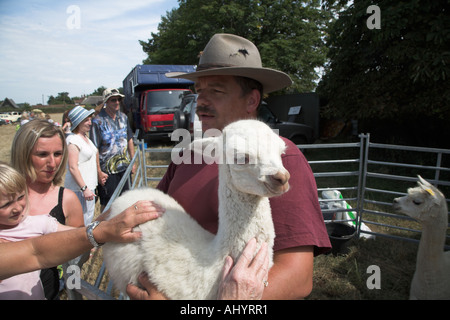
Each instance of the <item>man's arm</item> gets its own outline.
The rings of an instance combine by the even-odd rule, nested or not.
[[[313,261],[314,257],[313,250],[313,246],[300,246],[302,247],[297,247],[280,250],[274,253],[274,264],[269,272],[268,287],[264,290],[263,299],[285,299],[289,300],[298,299],[302,299],[309,295],[312,289],[313,271]]]

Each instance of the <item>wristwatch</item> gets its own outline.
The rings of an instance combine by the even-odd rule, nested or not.
[[[93,235],[93,231],[100,223],[100,221],[94,221],[87,226],[86,230],[87,236],[91,244],[95,247],[99,247],[104,244],[102,243],[98,244]]]
[[[79,189],[84,192],[87,188],[87,185],[86,185],[82,187]]]

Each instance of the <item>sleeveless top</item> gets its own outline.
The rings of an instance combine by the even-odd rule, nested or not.
[[[42,269],[40,275],[41,282],[44,289],[45,296],[47,300],[58,300],[59,298],[60,285],[59,282],[60,279],[57,267],[52,267],[50,268]],[[61,224],[65,225],[65,218],[63,210],[63,199],[64,187],[60,187],[58,195],[58,202],[56,206],[50,211],[49,215],[55,218]]]
[[[64,187],[60,187],[58,197],[58,202],[56,206],[50,211],[50,216],[51,216],[57,219],[58,222],[64,225],[65,225],[65,218],[63,210],[63,199]]]
[[[77,134],[72,134],[66,139],[67,145],[72,144],[77,147],[79,151],[78,156],[78,168],[81,175],[85,183],[92,192],[96,188],[98,183],[97,176],[97,161],[96,161],[98,150],[97,148],[89,138],[87,142],[79,135]],[[76,192],[80,190],[80,187],[73,176],[69,169],[69,163],[67,165],[64,183],[64,187]]]

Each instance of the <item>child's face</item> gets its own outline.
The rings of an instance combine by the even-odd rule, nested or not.
[[[13,196],[0,193],[0,228],[6,228],[13,227],[19,224],[25,217],[26,209],[25,211],[27,202],[25,192],[23,192]]]

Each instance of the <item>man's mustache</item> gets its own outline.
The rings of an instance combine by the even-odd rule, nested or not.
[[[196,113],[199,114],[205,114],[213,116],[216,114],[215,111],[207,106],[198,106],[197,104]]]

